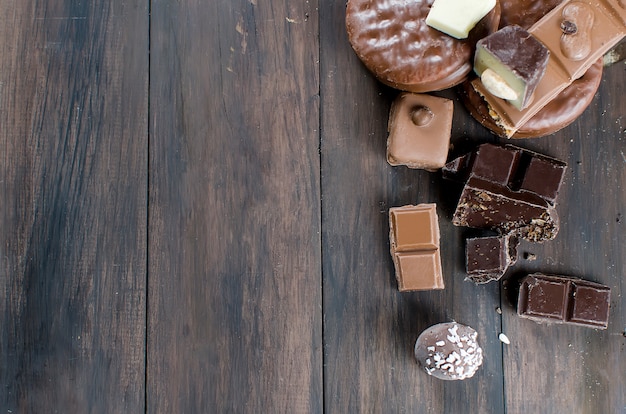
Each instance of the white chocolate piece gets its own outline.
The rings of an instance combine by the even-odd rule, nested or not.
[[[499,98],[511,101],[518,99],[518,93],[508,85],[504,79],[494,71],[488,68],[483,71],[481,76],[481,80],[485,88],[493,95]]]
[[[426,24],[431,27],[458,39],[463,39],[467,38],[470,31],[477,23],[495,7],[496,0],[435,0],[426,19]]]

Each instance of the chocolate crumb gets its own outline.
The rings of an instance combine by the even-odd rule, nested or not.
[[[535,254],[527,252],[525,252],[524,255],[524,259],[530,261],[535,261],[536,259],[537,258]]]
[[[567,20],[563,20],[560,25],[560,27],[562,31],[565,35],[572,35],[577,33],[577,27],[575,23],[571,21]]]

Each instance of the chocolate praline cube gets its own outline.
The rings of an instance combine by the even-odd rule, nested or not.
[[[453,113],[453,104],[452,100],[425,94],[403,92],[394,100],[391,106],[388,123],[387,156],[388,163],[393,166],[405,165],[409,168],[422,169],[433,171],[441,168],[445,165],[449,150]]]
[[[551,204],[555,204],[561,185],[566,168],[566,164],[557,160],[534,156],[530,160],[520,185],[520,190],[529,191],[538,195],[549,201]]]
[[[517,110],[522,110],[530,103],[532,95],[546,71],[550,53],[547,47],[526,30],[516,25],[511,25],[503,28],[482,39],[477,43],[474,64],[474,70],[484,80],[483,73],[495,73],[499,80],[514,92],[515,96],[508,100]],[[490,89],[486,83],[485,88]]]

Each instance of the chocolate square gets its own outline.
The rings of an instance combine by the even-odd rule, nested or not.
[[[470,279],[478,283],[482,283],[501,278],[504,274],[509,266],[508,253],[508,244],[505,237],[499,236],[471,238],[466,241],[466,270]]]
[[[520,185],[520,190],[524,190],[532,192],[548,200],[551,204],[555,203],[562,182],[566,167],[566,164],[558,161],[537,156],[533,156],[530,160]]]
[[[504,186],[507,186],[512,179],[518,164],[521,151],[508,147],[503,147],[491,144],[483,144],[477,149],[472,166],[472,175]]]
[[[589,325],[594,325],[605,329],[608,325],[610,301],[610,290],[608,287],[591,285],[585,286],[575,282],[573,285],[573,303],[571,306],[571,314],[569,319],[571,322]]]
[[[435,289],[444,289],[441,264],[441,260],[439,250],[433,250],[431,251],[420,251],[396,253],[397,275],[398,287],[400,291],[428,290]]]

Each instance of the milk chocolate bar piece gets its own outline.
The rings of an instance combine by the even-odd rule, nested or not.
[[[532,102],[525,109],[519,110],[505,100],[495,97],[487,90],[479,79],[472,81],[472,86],[487,101],[494,119],[509,138],[531,118],[576,79],[580,78],[591,66],[626,35],[626,9],[622,0],[570,0],[561,3],[528,30],[534,36],[550,50],[550,58],[544,75],[536,88]]]
[[[517,258],[517,248],[518,240],[516,237],[504,236],[487,236],[483,237],[468,238],[466,242],[466,270],[469,279],[477,283],[485,283],[502,278],[508,268],[516,262]]]
[[[534,91],[545,72],[550,53],[547,48],[527,31],[518,25],[507,26],[492,34],[478,41],[474,62],[474,70],[481,78],[484,87],[494,95],[506,100],[518,110],[524,109],[529,103]]]
[[[610,287],[601,284],[567,276],[546,275],[538,273],[526,276],[523,280],[520,287],[518,303],[518,316],[541,322],[563,323],[578,325],[595,328],[606,329],[608,325],[610,302]]]
[[[493,144],[483,144],[471,155],[465,155],[447,164],[443,169],[445,178],[463,177],[466,181],[452,219],[453,225],[495,230],[502,234],[516,233],[530,241],[540,242],[554,238],[558,232],[559,226],[558,216],[554,207],[567,164],[556,159],[511,145],[501,146]]]
[[[400,291],[444,289],[439,243],[440,237],[438,221],[435,204],[420,204],[416,206],[411,205],[391,208],[389,212],[390,228],[390,248],[396,272],[396,277]]]
[[[391,166],[405,165],[410,168],[419,168],[432,171],[444,166],[447,158],[450,141],[453,113],[453,104],[452,100],[424,94],[402,93],[392,103],[388,124],[387,159]]]

